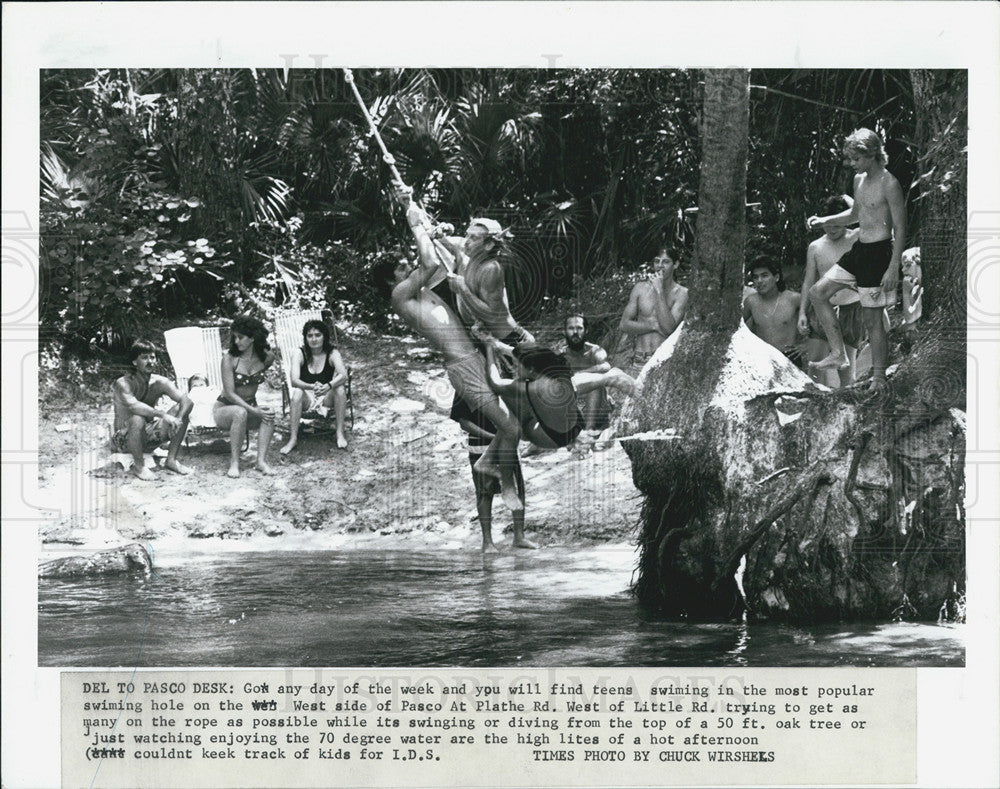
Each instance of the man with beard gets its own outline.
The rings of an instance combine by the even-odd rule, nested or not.
[[[585,317],[579,314],[571,314],[566,317],[564,323],[564,335],[566,343],[564,355],[573,373],[580,372],[605,373],[611,369],[607,352],[600,346],[585,340],[587,327]],[[609,424],[610,405],[607,396],[606,388],[600,387],[587,393],[580,398],[580,408],[584,418],[584,431],[600,431]]]

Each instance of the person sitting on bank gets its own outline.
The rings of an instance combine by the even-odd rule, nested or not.
[[[632,290],[620,322],[620,332],[633,338],[633,352],[626,371],[636,378],[644,366],[663,342],[673,333],[684,320],[689,300],[688,289],[674,280],[677,265],[666,247],[662,247],[652,261],[653,275],[646,280],[636,283]]]
[[[797,345],[797,333],[799,296],[797,292],[786,290],[780,265],[765,256],[759,256],[751,264],[749,273],[756,292],[749,295],[743,305],[743,317],[751,331],[765,341],[779,350],[801,370],[804,366],[803,356]]]
[[[260,384],[264,382],[266,372],[276,357],[267,344],[267,331],[262,322],[250,316],[241,316],[232,321],[230,349],[222,356],[221,367],[223,391],[214,406],[213,414],[217,427],[230,430],[230,463],[227,476],[237,479],[240,475],[240,456],[247,429],[258,428],[256,468],[263,474],[271,474],[274,470],[266,463],[266,455],[273,433],[275,415],[271,407],[261,407],[257,404],[256,395]]]
[[[563,353],[572,372],[605,373],[611,370],[606,350],[599,345],[586,341],[587,324],[584,316],[580,314],[571,314],[564,319],[564,335],[566,346]],[[584,418],[584,431],[599,431],[608,426],[610,419],[610,408],[606,387],[598,387],[589,392],[581,398],[580,408]]]
[[[332,343],[330,329],[323,320],[308,320],[303,327],[303,345],[293,353],[289,368],[291,383],[290,400],[290,431],[288,441],[280,450],[281,455],[287,456],[296,446],[302,413],[313,411],[325,417],[332,406],[336,423],[336,444],[339,449],[347,449],[344,425],[346,406],[346,393],[347,371],[339,351]]]
[[[137,340],[130,346],[129,359],[133,369],[127,374],[117,379],[113,386],[114,426],[112,445],[116,451],[131,455],[133,462],[131,471],[139,479],[150,481],[156,478],[154,473],[145,467],[145,454],[169,442],[168,455],[163,467],[181,475],[191,474],[191,470],[176,459],[186,432],[193,403],[187,395],[180,392],[168,378],[152,372],[156,365],[155,347],[147,341]],[[157,404],[163,395],[176,402],[169,411],[158,410]]]

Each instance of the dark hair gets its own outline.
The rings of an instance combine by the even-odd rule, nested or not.
[[[379,258],[370,269],[371,282],[380,299],[388,301],[394,287],[393,278],[400,259],[405,258],[405,254],[401,252],[397,254],[386,254]]]
[[[151,342],[137,338],[131,345],[129,351],[129,362],[133,364],[139,356],[148,353],[156,353],[155,347]]]
[[[588,324],[585,316],[578,312],[574,312],[566,315],[563,323],[564,331],[569,320],[573,318],[580,318],[583,322],[583,326],[584,334],[586,334]]]
[[[779,292],[785,290],[785,285],[783,277],[783,273],[780,265],[768,256],[760,255],[753,259],[747,270],[748,276],[752,276],[753,271],[757,269],[764,268],[770,271],[777,279],[777,288]]]
[[[312,330],[319,330],[323,336],[323,351],[327,356],[333,350],[334,346],[331,340],[331,333],[329,327],[324,321],[316,319],[312,319],[305,322],[302,329],[303,343],[301,347],[303,355],[303,359],[307,362],[313,352],[308,345],[306,338],[307,333]]]
[[[535,343],[521,343],[513,349],[513,356],[526,367],[536,373],[558,379],[571,380],[572,372],[564,355],[557,353],[545,346]]]
[[[267,341],[267,330],[261,321],[249,315],[243,315],[236,318],[231,325],[231,339],[230,346],[228,351],[230,355],[235,357],[239,356],[239,351],[235,343],[234,334],[238,333],[252,339],[254,353],[262,362],[266,361],[267,352],[270,346]]]
[[[842,195],[831,195],[823,200],[822,204],[824,215],[829,215],[842,212],[849,207],[847,202]]]

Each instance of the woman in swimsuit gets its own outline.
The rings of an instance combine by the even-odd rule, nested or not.
[[[269,407],[258,407],[256,399],[257,388],[265,380],[265,372],[275,359],[267,344],[267,331],[260,321],[247,315],[234,320],[231,327],[231,344],[227,354],[223,354],[221,365],[223,392],[214,405],[213,414],[216,423],[220,428],[229,430],[231,454],[228,476],[235,479],[240,476],[239,460],[246,432],[250,428],[258,428],[256,468],[264,475],[273,472],[266,462],[266,454],[273,432],[275,415]]]
[[[281,455],[286,456],[296,447],[301,416],[304,412],[315,411],[324,416],[329,408],[333,406],[336,420],[336,440],[338,449],[346,449],[347,441],[344,432],[344,419],[346,408],[346,391],[347,371],[340,354],[331,341],[329,328],[322,320],[308,320],[303,327],[303,346],[294,352],[290,367],[291,389],[290,422],[290,433],[288,441],[280,450]]]
[[[563,447],[571,443],[585,425],[576,397],[597,388],[610,386],[630,394],[634,389],[634,380],[618,368],[602,373],[572,373],[565,357],[537,343],[522,343],[513,349],[492,338],[487,345],[487,358],[490,384],[521,424],[524,437],[540,448],[547,449]],[[496,355],[497,351],[513,355],[515,380],[500,378]]]

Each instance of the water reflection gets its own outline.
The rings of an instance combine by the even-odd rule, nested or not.
[[[157,572],[148,582],[114,577],[80,581],[42,580],[39,586],[39,661],[40,665],[123,666],[601,666],[964,665],[961,627],[918,624],[793,627],[771,624],[696,624],[651,620],[625,590],[635,561],[627,547],[604,547],[585,550],[508,553],[484,558],[477,552],[381,551],[252,553],[158,558]]]

